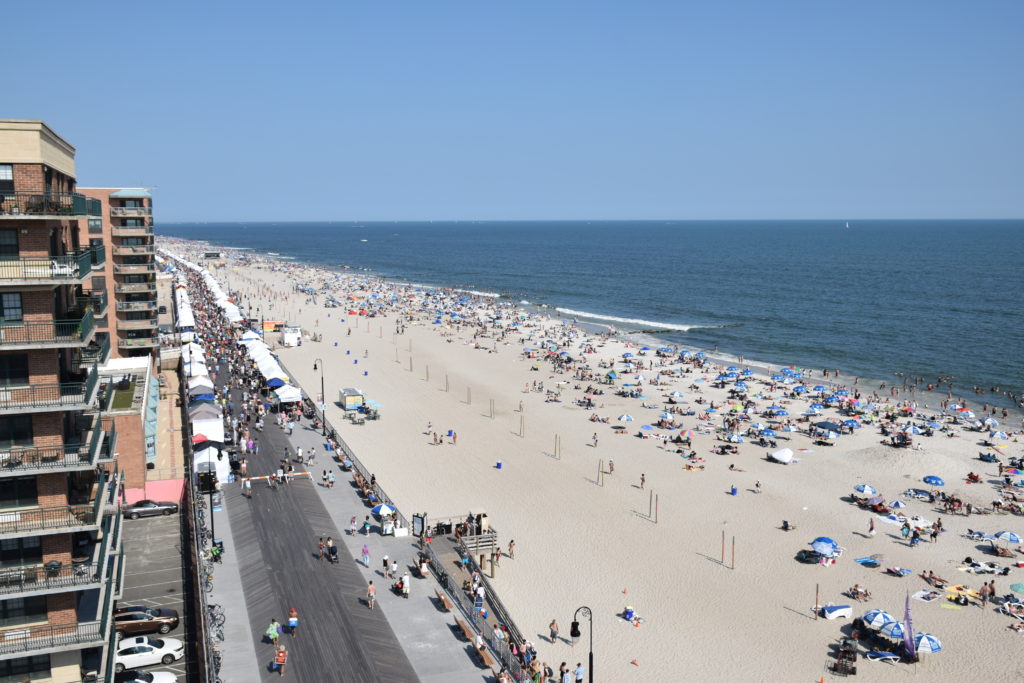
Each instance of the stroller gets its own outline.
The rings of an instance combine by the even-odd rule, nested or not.
[[[401,579],[399,579],[392,584],[391,589],[394,594],[398,596],[402,596],[404,587],[403,583]]]
[[[337,546],[332,545],[328,549],[328,553],[327,557],[328,561],[334,564],[339,562],[338,550]]]

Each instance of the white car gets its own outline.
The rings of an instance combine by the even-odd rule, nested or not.
[[[143,636],[131,638],[123,638],[119,644],[115,659],[115,670],[118,674],[126,669],[161,664],[168,665],[184,656],[184,645],[180,640],[169,638],[154,638]]]

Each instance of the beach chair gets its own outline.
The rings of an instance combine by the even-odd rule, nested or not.
[[[1024,623],[1024,607],[1018,604],[1009,603],[1011,604],[1005,604],[1000,607],[999,611]],[[1019,608],[1016,610],[1013,608],[1015,607]]]
[[[896,663],[900,661],[900,656],[889,652],[873,651],[869,651],[864,656],[870,661],[879,661],[891,663]]]
[[[905,577],[913,573],[912,570],[903,568],[895,567],[890,567],[885,570],[887,574],[899,577]]]
[[[841,618],[852,618],[853,611],[851,605],[829,605],[821,608],[821,612],[823,617],[830,620]]]

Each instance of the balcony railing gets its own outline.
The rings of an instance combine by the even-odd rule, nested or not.
[[[110,206],[110,215],[113,217],[148,217],[152,215],[152,211],[151,207],[126,207]]]
[[[101,216],[101,202],[96,199],[91,199],[79,193],[56,193],[0,192],[0,214],[6,217],[19,216],[30,217],[53,216],[67,217],[76,216]]]
[[[122,263],[114,265],[114,272],[117,274],[137,274],[156,273],[156,267],[155,263],[149,263],[135,264]]]
[[[118,436],[113,421],[110,426],[110,430],[106,432],[101,451],[98,457],[100,461],[110,461],[114,460],[117,453],[117,440]]]
[[[108,306],[108,296],[106,290],[93,290],[84,292],[84,295],[78,297],[78,301],[81,306],[90,306],[97,317],[102,317]]]
[[[106,261],[106,250],[104,245],[97,245],[90,248],[91,254],[91,263],[93,268],[100,268]]]
[[[87,249],[67,254],[20,258],[8,258],[0,257],[0,281],[27,281],[42,284],[46,281],[60,281],[78,280],[91,275],[93,263],[93,250]]]
[[[118,301],[116,304],[116,311],[143,311],[156,310],[157,306],[157,302],[153,300],[151,301]]]
[[[151,348],[159,346],[160,342],[158,337],[148,337],[146,338],[137,338],[119,339],[118,344],[119,348]]]
[[[66,649],[70,646],[83,646],[102,643],[105,639],[108,619],[64,625],[54,625],[28,626],[0,631],[0,654],[6,655],[34,651],[54,651],[60,649]]]
[[[117,283],[115,286],[115,293],[138,293],[155,292],[157,291],[157,287],[155,283]]]
[[[94,397],[99,378],[96,365],[93,365],[84,381],[40,385],[0,387],[0,413],[9,413],[28,410],[55,410],[84,409],[88,408]]]
[[[109,359],[111,347],[111,343],[109,335],[105,335],[97,343],[93,343],[81,348],[79,356],[79,365],[83,366],[97,364],[103,364]]]
[[[7,350],[11,347],[62,347],[88,344],[95,330],[95,319],[92,311],[86,311],[81,319],[63,320],[11,322],[0,322],[0,351]]]
[[[147,255],[155,253],[155,246],[150,244],[151,245],[132,245],[128,246],[124,245],[113,245],[113,254],[119,256],[136,255]]]
[[[97,519],[94,504],[82,504],[80,505],[59,506],[46,508],[34,508],[17,511],[0,512],[0,534],[20,534],[52,529],[74,528],[78,527],[95,526]]]
[[[87,470],[93,468],[105,449],[104,440],[111,437],[115,429],[111,425],[111,433],[104,432],[99,417],[95,416],[90,431],[83,434],[82,443],[51,446],[14,446],[0,450],[0,477],[17,476],[28,473],[43,473],[53,471]]]
[[[138,226],[114,225],[110,228],[113,236],[126,237],[145,237],[153,235],[153,226]]]
[[[158,321],[156,317],[151,318],[137,319],[118,319],[117,324],[118,329],[139,329],[156,328],[158,325]]]

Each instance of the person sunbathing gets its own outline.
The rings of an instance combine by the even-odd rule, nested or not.
[[[1018,622],[1010,625],[1009,624],[1009,628],[1014,631],[1020,633],[1024,632],[1024,622]]]
[[[731,471],[740,472],[745,472],[746,470],[740,468],[736,468],[734,464],[730,464],[728,469]]]

